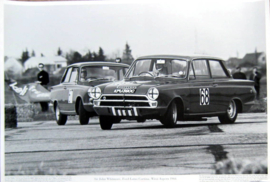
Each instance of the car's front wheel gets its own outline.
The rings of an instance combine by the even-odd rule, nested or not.
[[[89,122],[89,113],[85,110],[83,105],[82,100],[80,100],[79,105],[79,120],[81,125],[87,125]]]
[[[62,114],[60,111],[58,104],[56,104],[55,109],[55,113],[56,121],[58,125],[65,125],[67,120],[67,115]]]
[[[234,100],[231,100],[227,109],[226,114],[225,114],[218,116],[219,120],[222,124],[231,124],[235,123],[235,121],[237,117],[238,113],[237,106]]]
[[[177,123],[178,113],[177,105],[176,105],[175,101],[172,101],[172,102],[168,108],[166,113],[160,120],[162,124],[166,127],[170,128],[175,127]]]
[[[99,116],[99,120],[101,129],[104,130],[109,130],[111,129],[114,122],[114,118],[109,116]]]

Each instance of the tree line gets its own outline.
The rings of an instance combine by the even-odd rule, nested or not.
[[[79,62],[98,61],[107,61],[114,62],[116,58],[117,57],[112,58],[108,58],[104,53],[103,49],[100,46],[98,52],[91,52],[89,49],[85,55],[80,54],[78,51],[71,50],[68,52],[64,54],[61,48],[59,47],[56,53],[56,56],[61,56],[66,58],[67,60],[68,65],[71,64]],[[131,52],[132,52],[127,42],[126,44],[121,58],[123,63],[131,64],[134,59]],[[37,56],[34,50],[32,50],[31,55],[26,47],[26,50],[22,52],[21,59],[20,59],[23,65],[29,58]],[[40,57],[44,57],[43,53],[41,53]]]

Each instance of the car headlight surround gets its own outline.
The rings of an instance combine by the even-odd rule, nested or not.
[[[87,92],[89,97],[91,97],[91,89],[94,87],[90,87]]]
[[[88,89],[88,92],[89,96],[95,99],[96,99],[100,98],[101,94],[101,89],[98,87],[92,87]]]
[[[159,92],[157,88],[153,87],[152,87],[148,89],[147,96],[150,100],[156,100],[158,98],[159,94]]]

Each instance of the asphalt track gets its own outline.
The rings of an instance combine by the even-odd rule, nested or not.
[[[158,120],[148,120],[144,123],[138,123],[134,120],[130,121],[125,120],[118,124],[114,124],[111,130],[101,130],[98,122],[98,118],[91,119],[89,125],[80,125],[78,120],[69,120],[65,126],[58,126],[55,121],[20,122],[17,129],[5,129],[5,168],[6,174],[11,174],[20,171],[34,171],[41,165],[44,170],[48,170],[57,171],[62,174],[85,175],[172,175],[195,174],[215,174],[214,164],[219,161],[230,158],[253,161],[258,160],[267,160],[267,113],[249,113],[238,115],[236,124],[220,124],[217,117],[210,118],[206,121],[179,122],[176,128],[170,129],[164,128]]]

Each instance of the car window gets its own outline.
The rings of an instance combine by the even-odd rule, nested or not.
[[[117,66],[85,66],[81,68],[80,74],[80,78],[79,78],[81,82],[86,82],[103,79],[106,79],[111,81],[118,80],[118,71],[123,69],[123,67]]]
[[[213,78],[222,78],[227,77],[227,76],[220,62],[221,61],[215,60],[209,60],[209,62],[211,73]]]
[[[187,62],[186,61],[176,60],[172,60],[171,64],[172,63],[171,69],[172,68],[171,74],[174,76],[179,77],[185,77],[186,73]]]
[[[72,69],[72,67],[68,68],[68,70],[64,73],[66,73],[64,78],[63,81],[65,83],[69,82],[70,77]]]
[[[139,60],[134,63],[130,69],[129,73],[126,76],[130,78],[135,76],[140,76],[159,77],[171,77],[186,78],[187,62],[186,60],[170,59],[146,59],[144,60]]]
[[[194,60],[193,63],[193,65],[195,73],[196,79],[205,79],[210,78],[209,69],[208,71],[207,61],[205,60]]]
[[[129,68],[123,68],[124,74],[125,75],[128,71]]]
[[[122,80],[124,75],[123,73],[123,69],[120,69],[119,72],[119,80]]]
[[[135,76],[141,73],[142,72],[148,72],[150,69],[151,64],[151,60],[150,59],[148,60],[140,60],[136,62],[136,65],[134,65],[135,70],[133,74],[131,75]]]
[[[72,72],[71,73],[70,81],[68,82],[72,83],[75,83],[77,79],[78,73],[78,68],[73,68]]]

